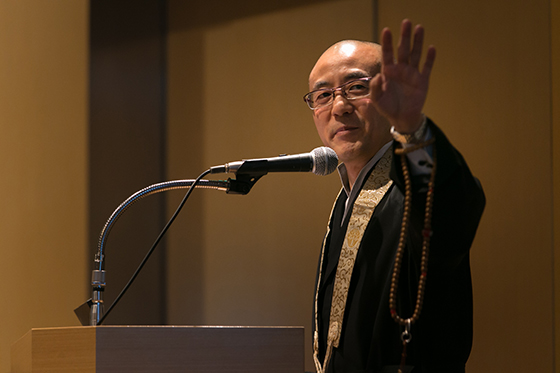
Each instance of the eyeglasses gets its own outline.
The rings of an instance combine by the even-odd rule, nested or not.
[[[370,88],[369,84],[372,78],[373,77],[366,77],[355,80],[353,80],[334,88],[326,88],[313,91],[306,94],[303,98],[311,110],[312,110],[329,105],[334,101],[335,93],[336,91],[340,91],[343,97],[348,100],[360,99],[370,95]]]

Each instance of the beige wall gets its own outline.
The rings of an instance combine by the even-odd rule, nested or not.
[[[472,251],[472,265],[475,300],[475,341],[468,368],[472,372],[551,372],[553,368],[553,306],[552,205],[551,90],[549,0],[452,2],[435,0],[427,2],[399,1],[379,1],[379,24],[396,28],[402,18],[407,17],[426,26],[427,40],[439,48],[426,111],[443,129],[452,141],[462,152],[474,173],[481,179],[487,198],[487,206]],[[448,328],[453,334],[453,324]]]
[[[1,206],[0,221],[0,281],[2,288],[0,299],[0,372],[9,372],[11,344],[33,327],[78,325],[72,310],[86,299],[86,223],[87,65],[87,2],[72,0],[33,1],[29,0],[0,0],[0,174],[2,178],[0,185]]]

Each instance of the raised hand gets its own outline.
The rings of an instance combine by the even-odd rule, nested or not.
[[[418,129],[422,121],[422,111],[427,95],[430,75],[435,59],[435,49],[432,45],[428,48],[425,62],[421,72],[419,68],[421,58],[424,35],[424,28],[419,25],[415,27],[413,44],[411,49],[411,32],[412,26],[410,20],[403,20],[401,27],[401,35],[397,51],[397,57],[395,61],[392,40],[392,35],[389,29],[385,28],[382,33],[382,70],[372,81],[374,101],[377,109],[391,124],[399,133],[413,133]]]

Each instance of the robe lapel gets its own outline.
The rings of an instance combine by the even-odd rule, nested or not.
[[[317,288],[315,317],[316,331],[314,337],[314,360],[318,372],[323,373],[328,366],[333,348],[338,346],[342,329],[342,324],[352,272],[359,247],[367,226],[376,207],[392,184],[389,174],[391,167],[392,151],[390,147],[376,165],[366,182],[354,204],[338,260],[329,260],[325,273],[319,275]],[[332,298],[326,352],[323,364],[318,360],[319,350],[319,344],[317,331],[318,325],[318,299],[324,279],[329,277],[336,273]],[[325,252],[325,246],[328,242],[330,236],[327,236],[324,243],[321,258],[321,270]]]

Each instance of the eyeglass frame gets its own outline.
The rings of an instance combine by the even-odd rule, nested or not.
[[[365,81],[369,84],[373,77],[364,77],[352,80],[345,83],[337,87],[333,88],[323,88],[311,91],[303,96],[303,99],[311,110],[315,110],[319,108],[325,107],[332,104],[335,98],[335,92],[340,91],[342,96],[347,100],[354,100],[364,98],[370,96],[371,92],[365,95],[360,97],[352,98],[347,97],[347,92],[343,89],[356,82],[361,81]],[[323,91],[332,93],[331,100],[327,103],[316,107],[312,107],[308,98],[313,94],[317,92],[323,92]]]

